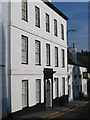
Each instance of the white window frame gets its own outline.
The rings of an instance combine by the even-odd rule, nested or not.
[[[27,107],[28,105],[28,80],[22,80],[22,107]]]
[[[65,95],[65,77],[62,77],[62,95]]]
[[[48,44],[46,44],[46,65],[49,66],[50,66],[50,45]]]
[[[58,78],[54,78],[55,84],[55,97],[58,97]]]
[[[41,65],[41,48],[40,41],[36,40],[35,41],[35,64],[37,65]]]
[[[54,35],[57,36],[57,21],[58,20],[54,19]]]
[[[36,6],[35,7],[35,26],[40,27],[40,8]]]
[[[55,67],[58,67],[58,47],[55,47]]]
[[[36,103],[40,103],[41,101],[41,79],[36,79]]]
[[[46,12],[46,31],[49,32],[50,32],[50,25],[49,20],[49,16]]]
[[[22,38],[22,64],[28,64],[28,37],[27,37],[23,35],[21,36]]]
[[[27,21],[27,0],[22,0],[22,19],[26,21]]]

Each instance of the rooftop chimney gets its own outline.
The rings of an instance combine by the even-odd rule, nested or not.
[[[73,43],[73,48],[75,48],[75,43]]]

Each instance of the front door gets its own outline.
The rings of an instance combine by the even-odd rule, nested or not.
[[[52,107],[52,90],[51,83],[51,79],[47,79],[45,85],[46,97],[46,107]]]

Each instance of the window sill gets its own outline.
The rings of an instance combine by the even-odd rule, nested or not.
[[[34,64],[37,66],[41,66],[41,64]]]
[[[29,21],[22,18],[23,21],[27,22]]]
[[[28,65],[28,63],[22,63],[20,64]]]
[[[34,25],[38,28],[40,28],[40,26],[36,25]]]

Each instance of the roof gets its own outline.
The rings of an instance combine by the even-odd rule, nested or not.
[[[68,64],[79,66],[83,67],[87,67],[85,66],[80,62],[82,61],[77,60],[77,63],[74,62],[72,58],[72,54],[69,50],[67,53],[68,53]]]
[[[48,2],[43,2],[48,6],[58,14],[63,18],[66,20],[70,19],[69,18],[63,14],[60,10],[55,7],[52,3]]]

